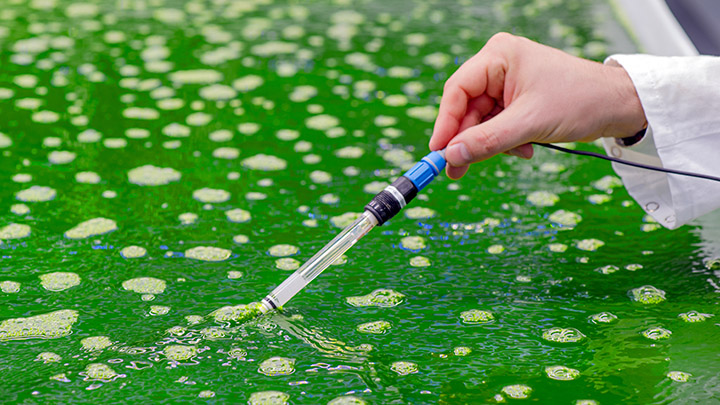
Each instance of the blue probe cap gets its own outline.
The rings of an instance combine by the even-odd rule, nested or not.
[[[417,163],[403,175],[406,177],[414,184],[418,191],[422,190],[428,184],[444,169],[446,163],[443,151],[434,151],[424,157],[421,161]]]

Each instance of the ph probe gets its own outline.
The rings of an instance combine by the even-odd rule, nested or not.
[[[403,208],[444,169],[446,163],[444,150],[432,152],[424,157],[409,170],[380,192],[364,207],[364,211],[359,218],[347,227],[261,301],[260,312],[265,313],[284,305],[315,278],[337,260],[361,238],[376,226],[380,226],[393,217]]]

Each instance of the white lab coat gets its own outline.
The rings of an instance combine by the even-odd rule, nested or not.
[[[628,147],[620,146],[612,137],[603,140],[608,155],[628,160],[673,169],[712,175],[720,178],[720,57],[703,56],[685,57],[662,57],[646,55],[612,55],[606,62],[615,61],[627,71],[637,91],[648,122],[648,127],[645,137],[637,144]],[[613,168],[621,178],[629,193],[643,209],[665,227],[674,229],[698,217],[720,208],[720,182],[658,172],[613,163]]]

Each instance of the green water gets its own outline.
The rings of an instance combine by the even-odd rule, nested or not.
[[[5,403],[196,402],[241,403],[258,400],[268,390],[294,404],[323,404],[347,394],[368,403],[494,403],[530,392],[526,401],[564,405],[592,399],[598,403],[720,403],[720,333],[715,318],[686,323],[680,313],[718,314],[718,276],[696,225],[669,232],[650,222],[621,186],[614,184],[608,163],[540,151],[531,162],[503,156],[475,166],[460,183],[440,177],[412,204],[433,217],[413,220],[402,215],[372,232],[298,296],[283,311],[244,325],[207,316],[217,309],[259,300],[292,273],[288,270],[309,258],[339,231],[330,220],[347,212],[358,212],[371,197],[372,182],[388,182],[426,152],[435,107],[445,79],[496,31],[513,31],[587,57],[602,59],[608,50],[597,27],[603,24],[593,1],[320,1],[316,2],[226,1],[136,1],[87,3],[36,0],[3,2],[0,11],[0,124],[1,219],[0,392]],[[174,169],[164,185],[133,185],[127,172],[146,165]],[[280,158],[285,170],[262,171],[241,162],[259,153]],[[634,301],[631,290],[648,285],[665,292],[665,300],[649,305]],[[31,185],[53,188],[55,197],[45,202],[23,202]],[[200,69],[201,84],[183,83],[174,72]],[[82,222],[103,217],[92,229],[67,232]],[[556,224],[557,217],[579,220],[575,228]],[[690,373],[685,383],[668,378],[669,372]],[[195,192],[207,188],[224,192]]]

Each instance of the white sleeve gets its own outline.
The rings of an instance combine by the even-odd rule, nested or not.
[[[661,57],[645,55],[612,55],[606,62],[613,61],[622,66],[628,73],[637,91],[648,122],[648,129],[642,141],[629,147],[620,146],[614,138],[604,138],[604,146],[609,155],[633,161],[677,170],[700,173],[720,177],[720,57],[703,56],[687,57]],[[674,229],[720,207],[720,182],[650,171],[614,163],[613,168],[622,179],[630,195],[640,204],[643,209],[665,227]]]

